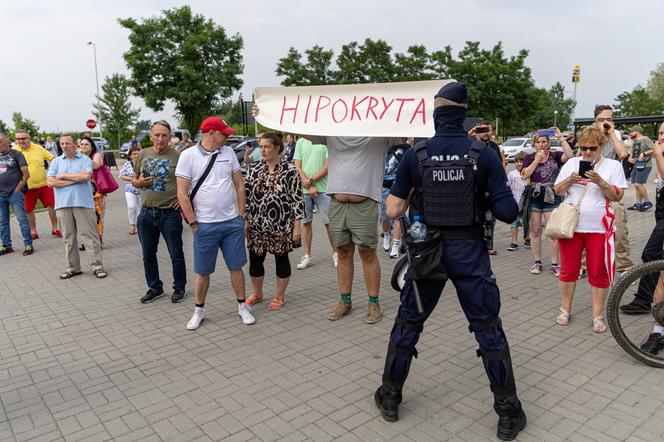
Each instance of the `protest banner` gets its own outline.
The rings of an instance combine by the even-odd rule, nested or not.
[[[329,136],[431,137],[435,132],[432,116],[433,112],[434,95],[447,83],[455,80],[434,80],[427,81],[342,85],[294,87],[277,87],[255,88],[254,98],[259,110],[256,120],[265,127],[290,133]]]

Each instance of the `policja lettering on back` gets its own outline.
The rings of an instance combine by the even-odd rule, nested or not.
[[[505,173],[497,154],[480,141],[472,141],[462,127],[467,113],[467,91],[464,84],[454,82],[446,85],[436,94],[434,115],[436,135],[407,152],[399,166],[396,179],[387,201],[388,217],[396,218],[407,209],[408,197],[413,187],[416,191],[417,210],[428,228],[431,241],[437,234],[442,244],[438,256],[447,276],[455,285],[462,308],[479,345],[478,355],[482,358],[494,397],[494,408],[499,417],[497,436],[504,440],[513,440],[526,425],[526,417],[518,400],[509,347],[499,318],[500,296],[491,267],[482,228],[486,209],[490,208],[499,220],[510,223],[516,219],[518,207],[507,185]],[[439,272],[428,279],[419,275],[420,271],[410,267],[401,294],[401,304],[391,333],[381,385],[373,397],[385,420],[396,421],[404,383],[407,377],[413,356],[417,357],[416,345],[423,330],[424,322],[434,310],[446,282]],[[417,311],[415,291],[416,285],[421,293],[423,312]]]

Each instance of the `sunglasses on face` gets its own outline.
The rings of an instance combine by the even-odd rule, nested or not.
[[[592,152],[594,152],[598,150],[599,148],[599,146],[580,146],[579,149],[584,152],[589,150]]]

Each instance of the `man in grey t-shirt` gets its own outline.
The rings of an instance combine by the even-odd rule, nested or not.
[[[597,105],[594,112],[595,118],[594,126],[603,128],[608,140],[607,144],[603,147],[603,157],[620,161],[628,156],[628,152],[618,135],[612,118],[613,112],[613,108],[609,105]],[[630,249],[628,233],[626,212],[624,206],[621,202],[612,202],[611,205],[614,211],[616,228],[615,245],[615,250],[616,272],[623,272],[632,267],[633,263],[630,256]]]
[[[379,322],[383,316],[378,299],[380,283],[380,265],[376,254],[377,236],[378,206],[380,202],[384,168],[384,159],[389,148],[402,142],[402,138],[364,137],[329,137],[310,137],[312,142],[327,145],[329,158],[328,181],[328,194],[332,196],[329,212],[329,228],[330,238],[338,253],[338,264],[337,269],[340,299],[335,307],[328,315],[329,320],[338,320],[350,313],[352,308],[351,297],[354,268],[353,257],[356,245],[362,262],[369,300],[368,311],[365,321],[370,324]]]

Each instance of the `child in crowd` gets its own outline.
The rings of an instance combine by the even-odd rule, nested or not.
[[[528,180],[521,179],[521,172],[523,165],[523,161],[527,154],[523,151],[516,153],[515,160],[515,165],[516,169],[508,173],[508,184],[512,192],[515,199],[519,205],[519,213],[522,213],[522,196],[525,189],[528,184]],[[511,225],[511,243],[507,248],[508,251],[515,251],[519,249],[518,240],[518,228],[523,226],[523,220],[521,215]],[[524,247],[529,248],[530,239],[525,239]]]

